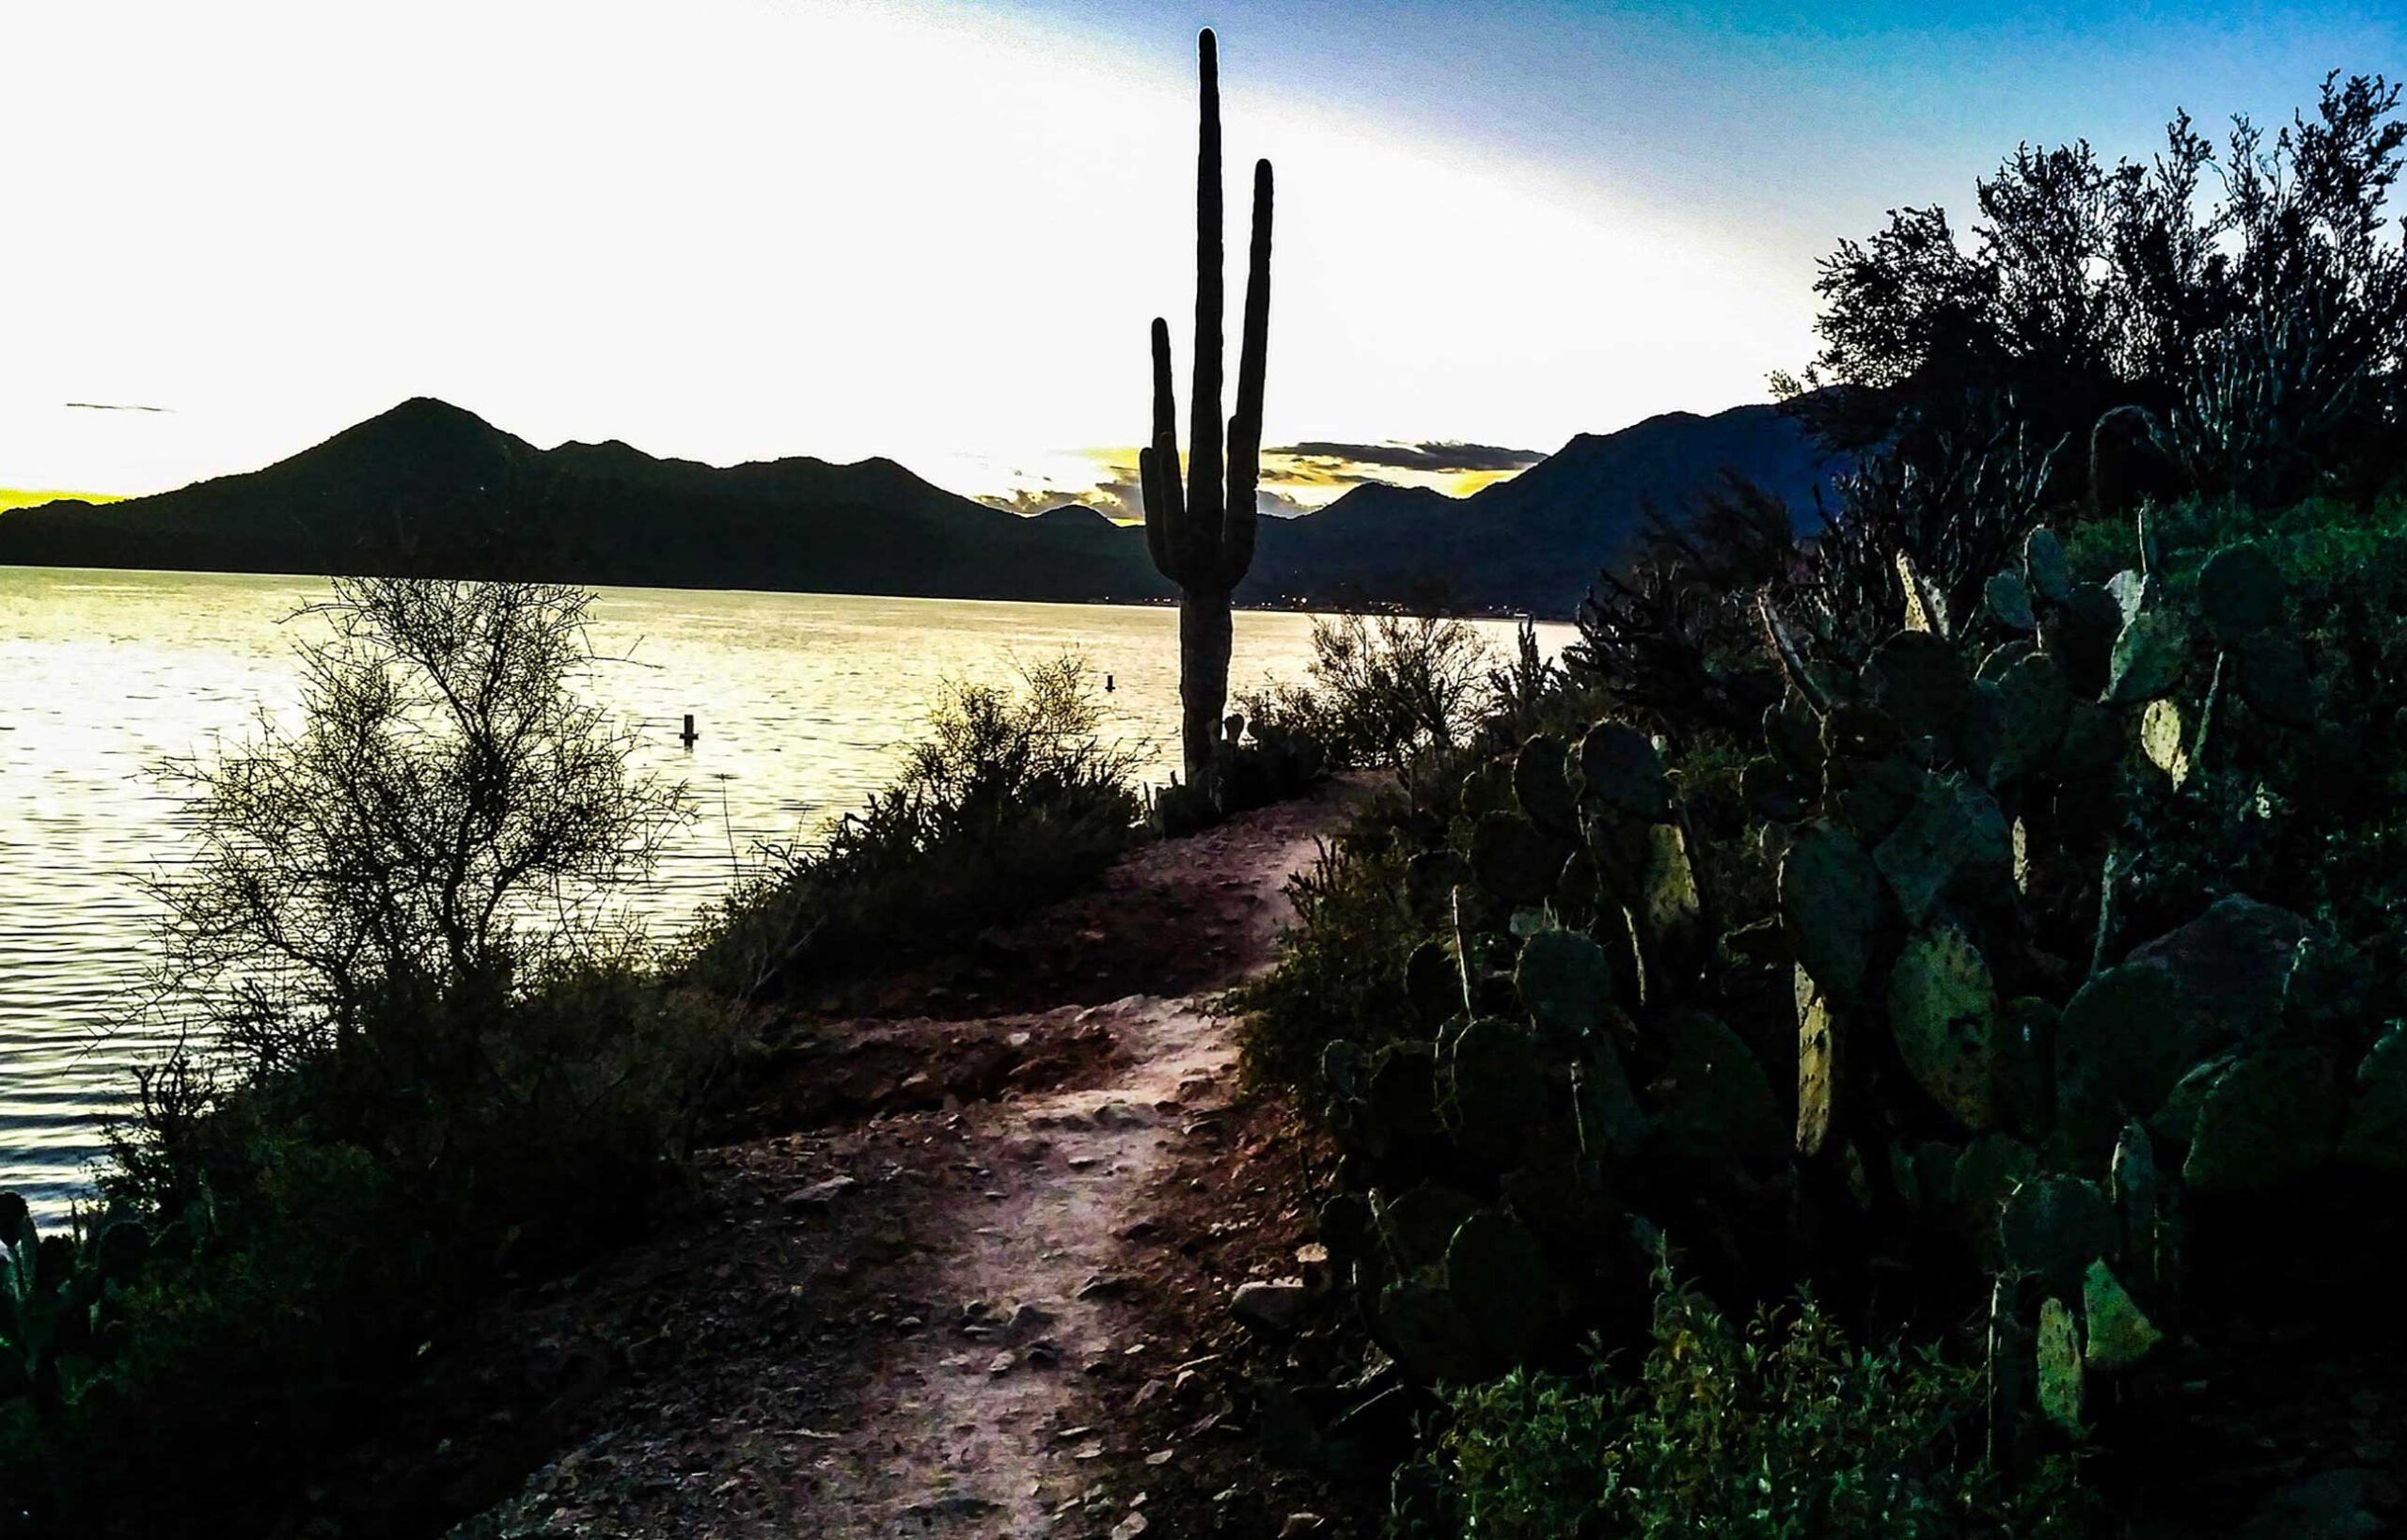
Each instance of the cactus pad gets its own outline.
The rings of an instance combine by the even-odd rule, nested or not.
[[[1879,870],[1861,845],[1825,822],[1802,826],[1782,860],[1779,876],[1779,902],[1784,926],[1791,938],[1800,965],[1834,1001],[1847,1002],[1860,994],[1878,935],[1887,921],[1890,904]]]
[[[1495,1210],[1483,1209],[1466,1219],[1455,1231],[1445,1255],[1448,1290],[1459,1313],[1469,1322],[1492,1375],[1527,1363],[1542,1345],[1553,1312],[1550,1274],[1536,1241],[1519,1222]]]
[[[1461,1153],[1495,1171],[1519,1164],[1545,1116],[1547,1089],[1534,1038],[1517,1023],[1480,1018],[1467,1025],[1446,1050],[1446,1117]]]
[[[1460,965],[1440,941],[1432,939],[1420,943],[1408,956],[1405,972],[1406,995],[1415,1015],[1424,1028],[1431,1030],[1469,1008]]]
[[[2185,725],[2180,706],[2170,698],[2149,700],[2142,715],[2139,740],[2146,758],[2168,777],[2177,790],[2188,779],[2191,764],[2185,743]]]
[[[1665,779],[1660,756],[1651,740],[1635,729],[1620,722],[1599,721],[1581,739],[1578,749],[1581,778],[1581,805],[1591,812],[1618,814],[1649,823],[1661,817],[1667,806]]]
[[[1998,1120],[1996,1028],[1998,1000],[1989,969],[1977,948],[1958,929],[1945,926],[1918,934],[1906,943],[1891,971],[1888,989],[1889,1019],[1899,1055],[1918,1084],[1957,1120],[1974,1130],[1991,1128]]]
[[[1586,935],[1565,931],[1548,931],[1532,936],[1524,945],[1517,966],[1516,982],[1520,998],[1542,1033],[1579,1038],[1600,1029],[1614,995],[1612,965],[1604,949]]]
[[[2242,701],[2267,720],[2282,726],[2302,727],[2312,725],[2318,711],[2316,684],[2305,655],[2295,639],[2279,632],[2258,632],[2241,638],[2233,650],[2239,665],[2235,684]]]
[[[2159,1107],[2201,1051],[2197,1014],[2182,983],[2164,969],[2143,963],[2127,963],[2094,975],[2068,1002],[2058,1025],[2054,1059],[2059,1123],[2077,1149],[2103,1157],[2128,1116],[2143,1115]]]
[[[2037,622],[2028,588],[2021,575],[2011,572],[2001,572],[1989,578],[1984,594],[1988,611],[1999,623],[2015,632],[2025,633],[2036,630]]]
[[[2355,1072],[2352,1096],[2347,1110],[2338,1154],[2352,1164],[2388,1171],[2407,1170],[2407,1028],[2394,1024],[2374,1045]]]
[[[2033,528],[2024,541],[2024,578],[2030,591],[2046,600],[2062,605],[2069,599],[2071,589],[2069,564],[2062,543],[2053,531],[2043,526]]]
[[[2083,1313],[2086,1328],[2084,1359],[2090,1368],[2112,1373],[2141,1361],[2163,1337],[2101,1258],[2092,1262],[2084,1277]]]
[[[2227,641],[2279,624],[2284,619],[2287,583],[2277,564],[2260,545],[2240,542],[2218,551],[2199,569],[2196,595],[2199,611],[2218,638]]]
[[[1992,782],[2000,783],[2023,777],[2046,764],[2063,740],[2071,713],[2072,694],[2053,659],[2036,654],[2025,656],[2003,671],[1997,680],[2000,711],[1998,748],[1990,772]]]
[[[1515,753],[1512,763],[1512,784],[1519,809],[1542,829],[1566,840],[1578,837],[1579,817],[1568,776],[1566,753],[1561,739],[1549,732],[1533,736]]]
[[[2112,1208],[2094,1184],[2076,1177],[2042,1174],[2021,1183],[2006,1200],[1999,1216],[2000,1254],[2009,1267],[2042,1278],[2050,1288],[2069,1292],[2077,1287],[2089,1262],[2114,1250],[2116,1227]]]
[[[2214,1081],[2202,1101],[2183,1171],[2184,1182],[2194,1191],[2212,1195],[2258,1194],[2273,1191],[2318,1168],[2332,1153],[2340,1112],[2337,1093],[2319,1055],[2305,1048],[2278,1048],[2242,1056]]]
[[[2078,1326],[2072,1311],[2061,1300],[2052,1296],[2042,1302],[2035,1342],[2037,1399],[2042,1412],[2067,1433],[2078,1438],[2085,1432],[2084,1418],[2084,1375]]]
[[[2162,609],[2140,612],[2124,624],[2114,644],[2103,699],[2109,704],[2132,704],[2168,694],[2177,686],[2189,656],[2190,634],[2187,622],[2176,612]]]
[[[1507,910],[1536,904],[1547,897],[1561,863],[1562,850],[1529,817],[1517,813],[1494,809],[1483,815],[1474,826],[1471,846],[1471,866],[1481,888]]]
[[[1381,1337],[1403,1368],[1416,1378],[1428,1381],[1467,1382],[1483,1377],[1489,1362],[1472,1326],[1462,1314],[1438,1271],[1400,1279],[1388,1284],[1378,1295],[1375,1319]]]
[[[1798,1106],[1794,1145],[1799,1154],[1809,1158],[1820,1155],[1830,1138],[1836,1120],[1836,1096],[1840,1088],[1840,1041],[1835,1019],[1825,997],[1816,986],[1810,975],[1801,966],[1792,971],[1798,1019]]]
[[[1650,1089],[1667,1131],[1690,1156],[1712,1158],[1730,1153],[1749,1162],[1774,1163],[1786,1155],[1791,1138],[1761,1063],[1729,1027],[1707,1013],[1692,1011],[1681,1014],[1672,1024],[1670,1048],[1663,1074]]]
[[[2010,882],[2011,847],[2007,825],[1994,798],[1963,776],[1950,775],[1929,777],[1908,814],[1872,854],[1874,863],[1887,882],[1910,925],[1927,922],[1943,898],[1969,890],[1977,894],[1986,884],[2000,891]]]

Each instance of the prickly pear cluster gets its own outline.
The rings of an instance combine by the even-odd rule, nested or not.
[[[1709,807],[1656,740],[1608,720],[1570,741],[1541,733],[1470,771],[1409,872],[1404,902],[1432,924],[1402,980],[1409,1018],[1385,1045],[1331,1045],[1323,1076],[1343,1158],[1322,1232],[1376,1338],[1416,1376],[1458,1381],[1550,1359],[1639,1306],[1654,1239],[1669,1234],[1696,1274],[1765,1293],[1862,1275],[1869,1256],[1952,1262],[1932,1275],[1990,1280],[1994,1435],[2002,1454],[2077,1435],[2148,1374],[2180,1326],[2192,1213],[2312,1180],[2327,1165],[2407,1170],[2407,1028],[2372,1038],[2345,1008],[2357,963],[2297,914],[2233,893],[2169,916],[2133,897],[2148,869],[2126,835],[2148,810],[2245,791],[2313,709],[2312,678],[2278,567],[2250,545],[2220,551],[2176,589],[2154,561],[2100,584],[2078,581],[2061,543],[2042,527],[1986,587],[1979,614],[1953,616],[1900,565],[1914,626],[1886,640],[1852,678],[1823,668],[1770,605],[1762,617],[1791,689],[1767,715],[1727,809]]]

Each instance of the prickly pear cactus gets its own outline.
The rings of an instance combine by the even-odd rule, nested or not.
[[[2147,965],[2128,963],[2095,974],[2068,1002],[2057,1028],[2054,1069],[2060,1126],[2081,1151],[2102,1158],[2128,1116],[2144,1116],[2161,1107],[2184,1072],[2201,1056],[2196,1013],[2179,982],[2169,971]]]
[[[2186,743],[2186,726],[2179,704],[2169,698],[2149,700],[2141,717],[2140,743],[2146,758],[2168,777],[2178,790],[2190,776],[2191,764]]]
[[[2065,604],[2070,596],[2071,583],[2069,559],[2060,540],[2043,525],[2033,529],[2024,542],[2024,575],[2029,590],[2054,604]]]
[[[2068,1175],[2041,1174],[2021,1184],[2004,1203],[1999,1221],[2002,1257],[2009,1267],[2042,1278],[2050,1288],[2069,1293],[2078,1288],[2088,1264],[2112,1250],[2116,1240],[2113,1210],[2093,1183]]]
[[[2386,1171],[2407,1171],[2407,1026],[2395,1024],[2379,1039],[2354,1073],[2352,1098],[2347,1108],[2338,1154],[2352,1164]]]
[[[1800,1155],[1811,1159],[1822,1155],[1836,1124],[1837,1097],[1841,1087],[1840,1043],[1836,1021],[1826,998],[1801,966],[1793,969],[1793,986],[1798,1016],[1798,1107],[1794,1146]]]
[[[1959,1121],[1974,1130],[1991,1128],[1998,1120],[1997,996],[1987,964],[1970,939],[1952,926],[1919,933],[1906,943],[1891,971],[1888,991],[1889,1019],[1899,1055],[1919,1085]]]
[[[1444,1060],[1447,1094],[1443,1109],[1450,1129],[1463,1154],[1497,1171],[1518,1165],[1546,1116],[1547,1085],[1535,1041],[1527,1029],[1512,1022],[1483,1018],[1467,1024],[1447,1047]]]
[[[1828,823],[1815,822],[1800,827],[1782,861],[1778,878],[1781,917],[1801,965],[1824,992],[1841,1003],[1859,998],[1880,934],[1890,922],[1893,906],[1879,869],[1861,845]]]
[[[2037,621],[2028,587],[2022,576],[2011,572],[2000,572],[1990,578],[1984,590],[1987,610],[1999,623],[2015,632],[2027,633],[2037,630]]]
[[[2109,1373],[2130,1367],[2145,1359],[2163,1336],[2102,1259],[2092,1261],[2084,1278],[2083,1314],[2087,1330],[2084,1358],[2090,1368]]]
[[[2069,1434],[2078,1438],[2087,1431],[2084,1420],[2084,1376],[2079,1328],[2072,1310],[2053,1295],[2042,1302],[2035,1342],[2037,1399],[2043,1413]]]
[[[2199,611],[2215,636],[2227,644],[2246,635],[2280,624],[2284,621],[2287,583],[2277,564],[2263,548],[2251,542],[2226,546],[2209,558],[2198,574],[2196,594]]]
[[[1578,810],[1568,777],[1568,763],[1564,743],[1552,734],[1537,734],[1525,742],[1513,757],[1512,777],[1514,790],[1520,810],[1541,828],[1567,841],[1579,833]]]
[[[1537,1242],[1519,1222],[1497,1211],[1484,1208],[1459,1225],[1447,1249],[1445,1267],[1449,1291],[1457,1311],[1468,1323],[1485,1359],[1484,1372],[1489,1375],[1530,1362],[1544,1344],[1553,1313],[1551,1278]]]
[[[1508,911],[1542,903],[1550,892],[1563,856],[1558,847],[1529,816],[1499,809],[1485,813],[1474,825],[1470,854],[1473,873],[1482,888]]]
[[[1568,931],[1548,931],[1530,936],[1523,946],[1516,969],[1516,988],[1541,1033],[1578,1039],[1601,1029],[1613,998],[1613,971],[1606,951],[1587,935]]]
[[[1873,853],[1873,862],[1886,881],[1909,924],[1926,923],[1943,899],[1962,891],[1977,897],[2003,892],[2011,883],[2011,843],[2007,825],[1993,796],[1963,776],[1953,774],[1928,777],[1905,817]]]
[[[1999,737],[1990,774],[1993,785],[2020,779],[2047,764],[2062,741],[2071,715],[2072,695],[2053,659],[2024,654],[1995,678],[1999,696]]]
[[[2194,1191],[2212,1196],[2273,1192],[2317,1169],[2333,1152],[2341,1111],[2337,1093],[2320,1056],[2306,1048],[2274,1048],[2242,1055],[2210,1087],[2202,1103],[2183,1171],[2184,1183]]]
[[[2177,612],[2160,609],[2140,612],[2124,624],[2114,644],[2104,700],[2110,704],[2136,704],[2169,693],[2178,684],[2187,661],[2191,643],[2188,623]]]
[[[1624,723],[1602,721],[1593,726],[1579,743],[1579,761],[1581,776],[1581,807],[1592,814],[1614,814],[1649,823],[1660,818],[1667,808],[1666,783],[1660,755],[1650,738]]]
[[[1762,1066],[1741,1039],[1718,1018],[1699,1011],[1683,1012],[1672,1025],[1670,1047],[1663,1075],[1651,1087],[1653,1098],[1676,1146],[1693,1157],[1711,1158],[1731,1154],[1754,1163],[1776,1163],[1786,1155],[1791,1137]]]

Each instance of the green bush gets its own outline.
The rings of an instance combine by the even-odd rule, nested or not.
[[[1241,709],[1259,730],[1266,725],[1285,735],[1311,738],[1332,768],[1394,766],[1425,750],[1450,748],[1467,740],[1487,715],[1494,656],[1479,634],[1465,621],[1449,618],[1381,614],[1315,618],[1313,630],[1314,654],[1304,681],[1278,681],[1241,699]]]
[[[1634,1375],[1612,1374],[1602,1362],[1585,1378],[1525,1372],[1454,1391],[1442,1435],[1398,1479],[1394,1533],[1419,1540],[1631,1540],[1693,1536],[1703,1540],[1926,1540],[1972,1535],[2037,1539],[2081,1534],[2087,1505],[2069,1457],[2053,1456],[2008,1489],[1981,1449],[1981,1375],[1928,1349],[1856,1347],[1811,1300],[1735,1325],[1699,1294],[1660,1277],[1650,1338]]]
[[[768,866],[732,892],[682,948],[672,970],[740,998],[765,998],[812,987],[960,944],[983,929],[1073,891],[1109,865],[1133,841],[1140,811],[1133,781],[1137,755],[1101,739],[1101,708],[1083,661],[1069,656],[1027,669],[1020,690],[956,681],[946,685],[929,717],[927,734],[908,749],[898,780],[812,844],[769,852]]]
[[[16,1247],[39,1265],[0,1319],[0,1348],[32,1374],[0,1377],[0,1525],[32,1533],[261,1532],[382,1415],[392,1396],[495,1292],[636,1234],[674,1183],[711,1085],[735,1037],[723,1004],[663,982],[613,909],[684,803],[679,790],[628,773],[628,740],[572,689],[596,660],[584,642],[585,594],[543,585],[342,580],[317,615],[329,632],[302,647],[306,689],[297,727],[263,717],[252,738],[173,771],[193,794],[200,855],[164,887],[163,1005],[198,1016],[185,1048],[139,1071],[132,1110],[111,1126],[103,1221]]]

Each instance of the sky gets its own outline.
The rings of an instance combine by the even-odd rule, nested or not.
[[[1584,432],[1767,399],[1766,376],[1811,356],[1815,260],[1902,204],[1968,205],[1973,181],[2023,139],[2145,155],[2172,110],[2285,118],[2329,71],[2407,72],[2407,5],[2358,3],[2030,6],[1891,1],[1640,6],[1502,0],[1488,5],[873,0],[0,0],[0,50],[11,62],[0,267],[0,486],[137,494],[272,463],[412,395],[438,395],[538,444],[610,439],[716,464],[791,454],[893,458],[952,490],[1027,510],[1122,495],[1148,415],[1147,322],[1170,315],[1182,389],[1190,365],[1195,27],[1219,34],[1234,252],[1243,251],[1245,166],[1272,158],[1279,196],[1266,427],[1267,508],[1314,507],[1365,476],[1469,491]]]

